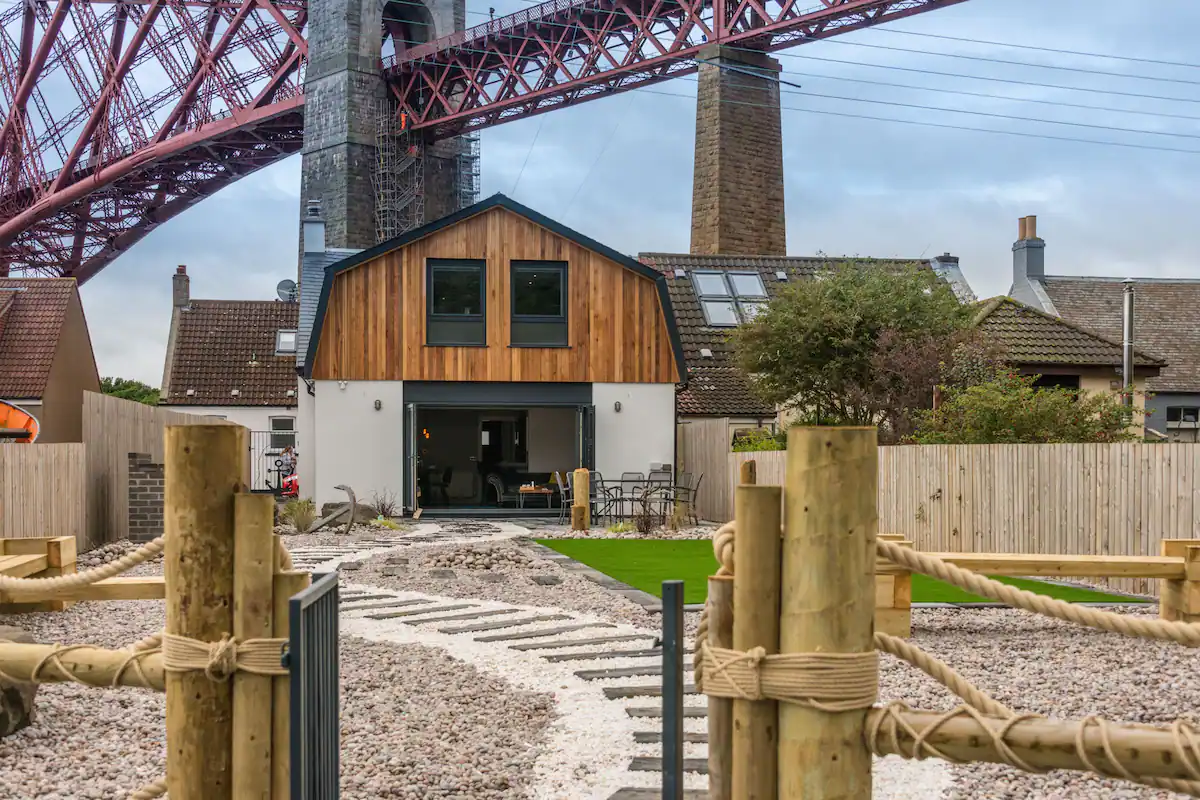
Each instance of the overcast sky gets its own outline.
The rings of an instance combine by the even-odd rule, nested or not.
[[[782,99],[789,253],[925,258],[948,251],[960,257],[964,273],[980,298],[1007,292],[1018,216],[1037,214],[1050,274],[1200,277],[1200,68],[1092,57],[909,35],[902,31],[1164,61],[1200,63],[1194,45],[1200,6],[1190,0],[1155,0],[1153,11],[1131,12],[1128,0],[972,0],[876,29],[777,53],[789,82]],[[696,84],[694,76],[490,129],[482,134],[482,196],[502,192],[622,252],[688,251]],[[296,275],[300,160],[297,156],[242,181],[156,230],[82,289],[100,372],[160,384],[170,311],[170,277],[177,264],[187,264],[194,298],[271,299],[278,280]],[[489,4],[500,14],[529,6],[520,0],[468,0],[468,26],[485,20]],[[932,72],[1020,81],[1025,84],[928,74]],[[1139,147],[1105,146],[1061,139],[1121,142]],[[955,127],[935,127],[857,117],[879,117]],[[1056,139],[961,130],[1017,131]],[[932,89],[972,92],[983,96],[952,94]]]

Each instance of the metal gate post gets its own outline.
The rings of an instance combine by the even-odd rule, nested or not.
[[[662,587],[663,653],[663,708],[662,755],[663,800],[683,800],[684,688],[684,582],[679,580],[663,581]]]

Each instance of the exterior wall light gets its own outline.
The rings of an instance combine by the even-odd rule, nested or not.
[[[614,401],[614,411],[618,413],[622,410],[622,405],[620,401],[616,401],[615,403]]]
[[[377,399],[374,402],[374,407],[376,411],[381,410],[382,406],[381,400]]]

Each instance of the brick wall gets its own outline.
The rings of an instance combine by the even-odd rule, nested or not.
[[[128,536],[132,541],[142,542],[151,540],[163,534],[164,524],[164,476],[163,465],[153,463],[149,454],[131,453],[128,456]]]
[[[780,62],[763,54],[712,46],[700,50],[699,59],[718,62],[742,70],[757,70],[768,77],[761,77],[704,63],[700,64],[696,126],[691,245],[692,254],[786,255],[786,235],[779,83]]]

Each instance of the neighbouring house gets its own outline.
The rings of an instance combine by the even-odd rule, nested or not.
[[[409,510],[418,502],[432,513],[522,504],[519,487],[531,481],[546,483],[554,472],[586,466],[613,480],[623,472],[671,468],[675,459],[675,390],[687,373],[664,275],[499,194],[464,209],[329,265],[325,271],[301,368],[303,404],[311,404],[312,436],[301,424],[301,462],[312,459],[314,476],[300,491],[322,504],[345,497],[335,486],[348,485],[367,503],[376,495],[392,497]],[[306,252],[301,275],[302,306],[313,283],[303,268],[322,259]],[[524,506],[548,504],[549,497],[537,496]]]
[[[100,381],[89,332],[76,281],[69,278],[0,278],[0,399],[20,406],[38,418],[41,427],[38,443],[82,442],[83,396],[84,391],[100,392]]]
[[[1137,349],[1165,363],[1156,374],[1145,377],[1147,415],[1145,421],[1146,431],[1174,441],[1198,442],[1200,411],[1200,279],[1134,278],[1133,340]],[[1030,216],[1020,220],[1018,240],[1013,245],[1013,283],[1008,295],[1035,308],[1093,332],[1113,342],[1122,342],[1124,277],[1047,275],[1045,261],[1045,241],[1037,236],[1036,217]],[[1135,386],[1141,367],[1135,362]]]
[[[279,490],[286,468],[281,457],[285,448],[297,446],[296,350],[298,341],[299,303],[286,301],[226,300],[202,300],[190,298],[190,282],[185,266],[179,266],[172,278],[173,307],[159,403],[178,411],[223,419],[244,426],[251,431],[251,487],[255,490]]]
[[[973,324],[990,340],[1000,346],[1008,363],[1024,375],[1039,375],[1034,385],[1061,387],[1087,392],[1118,392],[1124,387],[1121,379],[1122,349],[1120,342],[1103,337],[1080,326],[1007,297],[995,297],[982,303]],[[1146,383],[1159,375],[1166,363],[1135,348],[1134,355],[1135,372],[1134,407],[1143,408]]]
[[[782,421],[778,409],[755,395],[745,373],[737,366],[728,334],[739,324],[750,319],[772,297],[796,281],[809,279],[833,263],[856,259],[821,257],[739,256],[642,253],[638,259],[662,273],[667,282],[687,366],[687,386],[679,391],[677,412],[680,425],[693,420],[728,419],[730,442],[743,432],[757,428],[776,429]],[[924,263],[950,284],[961,303],[974,302],[975,296],[961,273],[957,257],[946,254],[933,259],[870,259],[882,267]]]

